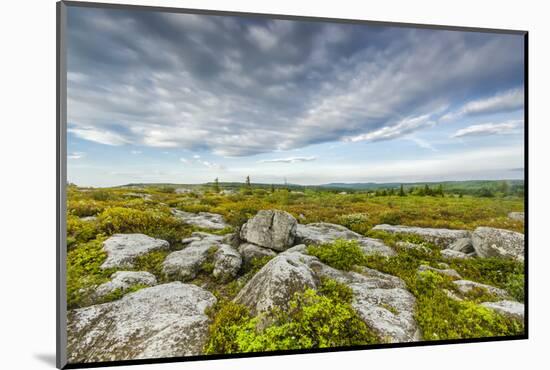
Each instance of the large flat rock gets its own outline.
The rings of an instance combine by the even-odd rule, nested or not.
[[[136,257],[143,255],[156,250],[169,249],[169,243],[164,240],[153,238],[143,234],[115,234],[103,242],[103,249],[107,254],[107,258],[101,266],[102,269],[113,268],[132,268]]]
[[[522,322],[524,321],[524,304],[518,302],[506,300],[494,302],[485,302],[480,304],[485,307],[493,310],[505,316],[518,320]]]
[[[84,362],[112,361],[198,355],[202,354],[202,349],[207,339],[209,318],[204,311],[216,303],[216,298],[209,292],[194,285],[174,282],[140,290],[127,295],[117,301],[69,311],[67,328],[68,340],[67,350],[69,363]]]
[[[194,213],[182,211],[176,209],[172,209],[172,214],[183,222],[191,225],[206,229],[221,230],[225,228],[231,226],[226,223],[222,215],[213,213],[205,212]]]
[[[486,227],[478,227],[472,234],[473,247],[479,257],[497,257],[524,261],[524,234],[512,231],[501,229]]]
[[[434,244],[444,249],[446,248],[460,239],[470,237],[470,232],[465,230],[459,230],[440,228],[426,228],[410,226],[394,225],[381,224],[374,227],[373,230],[378,230],[390,233],[399,233],[414,234],[419,236],[425,240]]]
[[[508,293],[504,290],[493,286],[472,281],[468,280],[454,280],[453,283],[461,293],[466,294],[470,293],[473,289],[480,289],[484,291],[497,297],[504,298],[508,297]]]
[[[309,245],[313,244],[317,245],[331,243],[338,239],[351,240],[357,240],[364,253],[368,255],[377,254],[385,256],[394,256],[396,253],[393,249],[386,245],[380,240],[363,236],[350,230],[343,226],[329,223],[312,223],[304,225],[300,224],[297,226],[296,237],[297,242]]]
[[[123,292],[137,285],[148,286],[154,286],[157,282],[156,277],[151,273],[144,271],[118,271],[111,275],[111,280],[102,284],[96,289],[95,293],[98,297],[102,297],[119,290]]]
[[[223,243],[223,237],[221,236],[198,232],[196,232],[189,238],[184,239],[183,242],[188,245],[184,249],[170,253],[163,262],[162,269],[163,273],[168,279],[172,280],[189,281],[196,277],[202,264],[207,261],[208,257],[214,253],[223,246],[230,247]]]

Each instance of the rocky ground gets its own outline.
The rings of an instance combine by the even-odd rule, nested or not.
[[[181,241],[182,249],[172,251],[168,241],[138,233],[114,234],[103,241],[102,248],[107,256],[100,268],[112,273],[110,281],[94,286],[88,306],[68,310],[68,345],[69,363],[197,355],[204,354],[214,332],[212,328],[222,322],[220,304],[227,302],[246,308],[250,317],[259,318],[252,331],[261,332],[274,323],[273,312],[294,311],[294,298],[307,291],[321,291],[328,281],[334,281],[350,290],[350,305],[359,319],[381,344],[437,339],[437,332],[424,313],[427,296],[410,282],[431,279],[438,282],[438,292],[464,309],[487,310],[500,318],[512,320],[522,329],[525,307],[511,291],[467,278],[463,274],[475,276],[468,267],[474,260],[479,266],[484,260],[520,263],[524,260],[524,235],[513,231],[481,226],[472,231],[380,224],[372,229],[382,237],[366,237],[343,226],[329,223],[300,224],[290,213],[274,209],[260,211],[237,230],[221,235],[212,233],[229,227],[222,215],[205,212],[191,213],[173,209],[174,216],[181,221],[212,232],[196,232]],[[339,248],[341,241],[355,241],[348,246],[357,246],[364,257],[350,268],[336,268],[339,264],[330,259],[330,248]],[[163,257],[159,279],[148,271],[135,271],[137,262],[141,256],[157,251]],[[392,274],[392,265],[412,256],[421,256],[413,263],[414,270],[407,275]],[[524,218],[516,212],[509,217],[515,220]],[[313,246],[329,246],[317,250]]]

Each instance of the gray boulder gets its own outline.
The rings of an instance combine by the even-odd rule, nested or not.
[[[467,254],[474,252],[473,243],[471,239],[472,238],[461,238],[456,241],[447,247],[447,249],[449,249],[453,250]]]
[[[436,272],[440,274],[448,276],[452,278],[461,279],[461,276],[456,270],[452,269],[440,269],[425,265],[421,265],[417,268],[419,272],[427,271],[431,271]]]
[[[111,275],[111,280],[102,284],[96,289],[95,293],[97,297],[102,297],[119,290],[123,292],[135,286],[139,285],[152,286],[157,283],[156,277],[151,273],[144,271],[118,271]]]
[[[297,242],[309,245],[313,244],[317,245],[322,244],[331,243],[338,239],[351,240],[357,240],[359,245],[365,254],[369,255],[378,254],[384,256],[392,256],[396,254],[394,250],[377,239],[365,237],[348,229],[345,227],[340,225],[327,223],[313,223],[311,224],[303,225],[299,224],[297,228]]]
[[[445,249],[441,251],[441,255],[443,258],[452,259],[466,259],[471,258],[471,256],[465,253],[458,251],[450,249]]]
[[[316,259],[308,260],[308,264],[318,277],[330,278],[347,285],[352,289],[354,297],[351,304],[363,321],[376,332],[382,341],[393,343],[417,341],[421,339],[419,330],[414,317],[416,299],[406,288],[406,283],[397,277],[364,267],[358,272],[346,272],[335,269],[322,263]]]
[[[427,228],[407,226],[382,224],[374,227],[373,230],[378,230],[390,233],[399,233],[414,234],[420,236],[425,240],[434,244],[442,248],[444,248],[460,239],[470,237],[470,232],[465,230],[459,230],[439,228]]]
[[[508,214],[508,218],[519,221],[524,221],[524,212],[511,212]]]
[[[476,252],[479,257],[497,257],[513,259],[520,261],[524,261],[524,234],[512,231],[501,229],[486,227],[479,227],[472,233],[473,246]]]
[[[237,248],[242,257],[244,263],[247,264],[251,263],[251,261],[257,258],[272,257],[276,256],[276,252],[270,249],[261,247],[254,244],[248,243],[243,243]]]
[[[337,239],[354,240],[359,239],[363,236],[355,232],[354,232],[343,226],[329,223],[313,223],[309,224],[301,224],[297,225],[296,238],[298,243],[307,244],[323,244],[330,243]]]
[[[490,302],[485,302],[480,304],[485,307],[493,310],[505,316],[518,320],[522,322],[524,321],[524,304],[515,301],[503,300],[504,301]]]
[[[68,338],[67,350],[69,363],[130,360],[199,355],[203,353],[203,347],[207,339],[209,319],[205,311],[216,303],[216,298],[209,292],[194,285],[174,282],[143,289],[125,296],[119,300],[112,302],[69,311],[67,328]]]
[[[299,253],[281,253],[264,265],[240,291],[235,299],[236,302],[248,306],[251,310],[253,314],[267,312],[276,307],[284,309],[288,308],[288,303],[293,298],[294,293],[303,291],[308,288],[316,288],[318,283],[318,279],[306,262],[314,257],[306,256]]]
[[[333,279],[349,286],[353,292],[352,305],[364,322],[376,332],[384,342],[406,342],[420,339],[418,328],[414,319],[415,298],[406,288],[405,283],[399,278],[366,268],[362,268],[357,272],[347,272],[338,270],[324,264],[315,257],[304,255],[302,247],[290,249],[278,255],[264,266],[237,295],[235,301],[245,304],[251,308],[254,313],[267,312],[275,306],[285,310],[294,293],[303,291],[308,288],[316,288],[323,277]]]
[[[143,234],[115,234],[103,242],[103,249],[107,254],[107,258],[101,266],[102,269],[113,268],[132,268],[136,257],[143,255],[156,250],[165,250],[169,248],[169,244],[167,241],[153,238]]]
[[[241,256],[237,250],[230,246],[226,244],[221,244],[218,250],[214,255],[214,265],[213,276],[218,279],[222,281],[227,281],[235,277],[240,269],[242,264],[242,260]]]
[[[183,222],[187,224],[195,226],[206,229],[220,230],[230,226],[224,220],[223,216],[218,214],[206,212],[202,212],[196,213],[187,212],[175,209],[172,209],[172,214]]]
[[[184,249],[170,253],[163,262],[162,270],[164,274],[168,279],[186,281],[194,279],[198,273],[203,263],[211,256],[221,247],[225,245],[221,242],[223,238],[219,236],[210,234],[197,232],[192,234],[193,240],[189,242]]]
[[[242,227],[240,233],[241,239],[254,244],[277,251],[284,251],[294,244],[297,222],[295,218],[286,212],[278,210],[261,210],[252,218],[247,221]]]
[[[286,250],[285,253],[297,253],[308,254],[306,253],[307,249],[307,246],[304,244],[298,244]]]
[[[453,283],[461,294],[467,294],[474,289],[482,289],[488,293],[500,298],[507,298],[508,294],[505,290],[485,284],[467,280],[454,280]]]

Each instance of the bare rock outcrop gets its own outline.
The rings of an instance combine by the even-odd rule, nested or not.
[[[169,243],[164,240],[153,238],[143,234],[115,234],[103,242],[103,249],[107,254],[107,258],[101,266],[102,269],[113,268],[132,268],[136,257],[143,255],[156,250],[169,249]]]
[[[382,224],[374,227],[373,230],[378,230],[390,233],[401,233],[414,234],[419,236],[425,240],[434,244],[442,248],[445,248],[459,239],[470,237],[470,232],[465,230],[459,230],[439,228],[426,228],[410,226],[392,225]]]
[[[380,240],[363,236],[340,225],[328,223],[314,223],[303,225],[299,224],[297,228],[297,242],[305,244],[320,244],[331,243],[338,239],[351,240],[356,240],[364,253],[368,255],[377,254],[385,256],[392,256],[396,254],[394,250],[385,244]]]
[[[277,251],[283,251],[294,245],[297,223],[296,219],[291,215],[286,212],[278,210],[261,210],[244,224],[241,229],[240,234],[241,239],[259,246]]]
[[[524,234],[512,231],[501,229],[486,227],[478,227],[472,234],[473,247],[479,257],[496,257],[514,259],[520,261],[524,261]]]
[[[116,301],[69,311],[67,328],[68,338],[67,350],[69,358],[69,363],[82,362],[117,361],[122,360],[199,355],[203,353],[203,347],[207,339],[209,319],[205,311],[217,302],[213,294],[197,286],[178,282],[173,282],[144,289],[131,293]]]

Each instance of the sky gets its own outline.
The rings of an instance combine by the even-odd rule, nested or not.
[[[132,183],[203,183],[215,180],[243,182],[248,175],[252,182],[312,185],[336,182],[405,182],[485,179],[522,179],[524,158],[524,47],[522,35],[435,30],[374,25],[280,20],[264,18],[181,14],[133,10],[68,7],[67,131],[68,181],[83,186],[111,186]]]

